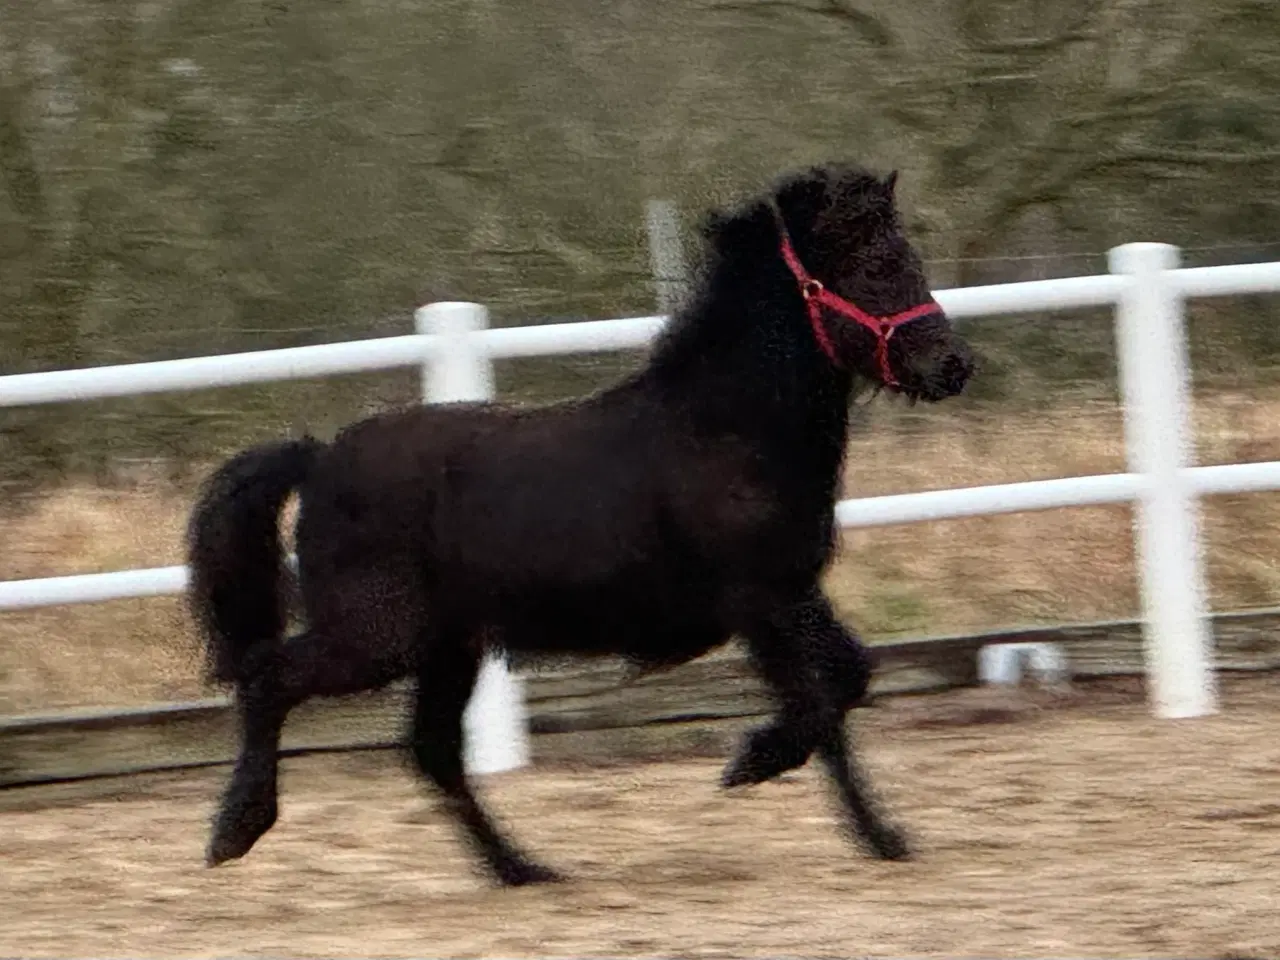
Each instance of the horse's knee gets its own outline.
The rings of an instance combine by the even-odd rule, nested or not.
[[[825,654],[823,664],[832,698],[842,713],[865,704],[873,672],[873,662],[870,652],[852,634],[846,634],[839,643],[834,644]]]

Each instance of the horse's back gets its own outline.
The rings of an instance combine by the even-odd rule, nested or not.
[[[422,553],[439,576],[462,568],[487,577],[530,572],[552,580],[595,579],[633,565],[657,543],[661,492],[661,425],[635,405],[618,401],[573,404],[520,412],[496,405],[434,405],[371,418],[342,431],[304,492],[304,512],[336,535],[376,538],[384,551],[403,543]]]
[[[600,588],[620,577],[635,577],[656,557],[662,546],[663,477],[660,467],[663,430],[654,416],[645,417],[628,405],[600,403],[524,413],[508,419],[496,414],[465,444],[454,449],[437,489],[431,528],[436,562],[443,575],[496,578],[515,585],[539,583]]]

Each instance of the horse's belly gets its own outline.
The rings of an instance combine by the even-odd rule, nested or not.
[[[507,596],[490,608],[501,613],[496,619],[508,645],[516,649],[617,654],[641,660],[679,659],[690,646],[711,642],[704,637],[716,631],[708,596],[700,597],[667,584],[625,584],[561,586]]]

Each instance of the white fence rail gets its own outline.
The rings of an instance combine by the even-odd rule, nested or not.
[[[860,527],[1106,503],[1135,502],[1150,695],[1157,716],[1188,718],[1217,710],[1197,523],[1197,497],[1206,494],[1280,489],[1280,461],[1188,468],[1188,396],[1183,304],[1185,298],[1280,292],[1280,262],[1176,270],[1177,248],[1144,242],[1112,250],[1109,275],[941,290],[935,296],[952,318],[1115,305],[1129,472],[846,500],[837,506],[841,526]],[[417,312],[415,335],[270,351],[0,377],[0,407],[216,387],[422,365],[427,402],[493,397],[492,360],[645,347],[667,320],[662,316],[497,329],[487,329],[487,313],[481,305],[449,302],[428,305]],[[496,661],[488,663],[468,710],[468,765],[475,773],[505,769],[528,762],[518,682]],[[0,610],[181,593],[186,587],[186,568],[177,566],[0,583]]]

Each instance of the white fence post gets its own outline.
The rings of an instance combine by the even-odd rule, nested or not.
[[[675,313],[688,288],[688,277],[679,230],[678,212],[674,203],[666,200],[650,199],[646,204],[646,225],[649,242],[650,259],[656,294],[657,307],[660,314],[671,315]]]
[[[417,332],[437,336],[439,347],[432,351],[423,368],[423,393],[426,403],[486,400],[494,398],[493,364],[475,334],[488,326],[487,308],[470,302],[437,302],[419,308],[415,313]],[[464,765],[468,774],[490,774],[518,768],[529,764],[529,741],[523,702],[522,680],[510,672],[502,656],[493,655],[485,657],[464,715]]]
[[[1164,243],[1130,243],[1110,250],[1110,271],[1131,278],[1117,304],[1117,339],[1129,469],[1144,478],[1135,507],[1149,695],[1157,716],[1168,718],[1193,717],[1214,713],[1217,709],[1211,638],[1208,626],[1200,548],[1197,498],[1186,470],[1190,446],[1188,365],[1183,316],[1183,297],[1165,272],[1178,267],[1178,249]]]

